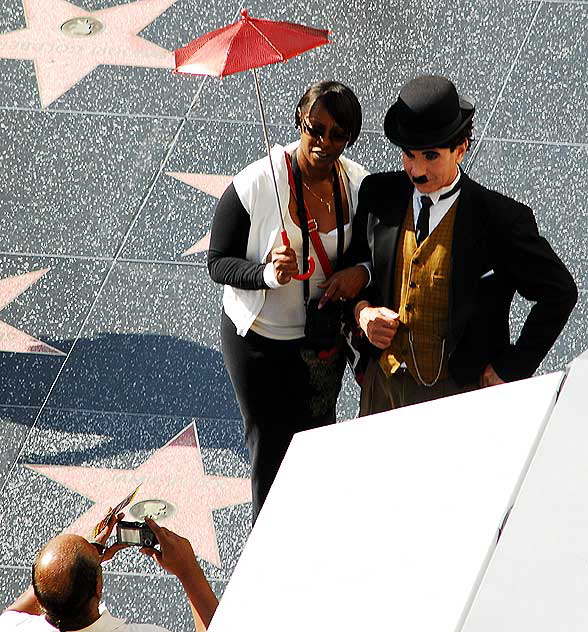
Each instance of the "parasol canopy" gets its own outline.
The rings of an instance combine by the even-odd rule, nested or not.
[[[287,60],[301,53],[330,42],[329,38],[330,30],[320,29],[290,22],[252,18],[244,8],[237,22],[218,29],[197,38],[182,48],[175,51],[176,71],[181,74],[200,75],[212,75],[220,78],[232,74]]]

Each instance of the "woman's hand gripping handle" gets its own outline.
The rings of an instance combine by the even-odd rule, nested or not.
[[[302,274],[291,274],[292,278],[299,280],[306,280],[311,277],[315,270],[315,262],[313,257],[309,255],[308,259],[309,269],[306,273]],[[282,242],[285,247],[290,247],[290,243],[286,229],[281,231]]]

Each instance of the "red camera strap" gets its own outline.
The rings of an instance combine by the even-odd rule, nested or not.
[[[309,235],[312,241],[314,248],[324,272],[326,280],[334,273],[329,259],[322,243],[318,230],[318,225],[316,221],[311,215],[305,202],[303,200],[303,205],[307,218]],[[292,168],[291,157],[286,151],[285,156],[288,172],[288,177],[291,193],[297,202],[296,190]]]

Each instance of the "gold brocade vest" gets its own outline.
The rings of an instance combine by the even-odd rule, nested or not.
[[[431,385],[438,379],[445,379],[449,376],[444,343],[447,334],[452,241],[457,199],[438,225],[418,248],[416,243],[412,199],[411,197],[397,246],[393,287],[393,308],[399,315],[400,325],[390,347],[381,353],[380,364],[386,375],[394,373],[404,361],[409,372],[418,383]]]

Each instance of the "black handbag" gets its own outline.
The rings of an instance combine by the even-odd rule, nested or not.
[[[318,300],[309,298],[309,282],[304,280],[304,298],[306,309],[305,338],[305,346],[318,352],[320,356],[332,357],[342,351],[357,382],[361,385],[370,355],[369,343],[349,310],[344,310],[342,303],[329,301],[322,308],[318,310]],[[290,168],[289,155],[286,160],[289,170],[290,187],[295,195],[300,226],[303,238],[303,259],[305,272],[309,251],[309,228],[314,231],[311,236],[321,265],[327,278],[333,273],[332,269],[317,232],[316,224],[304,206],[301,176],[294,153]],[[337,228],[337,263],[343,261],[344,225],[342,199],[337,175],[334,167],[333,178]]]
[[[340,346],[341,338],[341,323],[342,313],[341,304],[330,301],[318,309],[319,299],[310,299],[309,281],[304,279],[303,284],[304,302],[306,310],[305,335],[305,346],[318,351],[330,351]],[[326,278],[330,277],[333,271],[319,236],[316,222],[309,213],[304,203],[302,184],[302,178],[295,154],[291,158],[291,185],[294,184],[294,190],[300,227],[302,233],[304,266],[308,260],[309,248],[309,236],[312,240],[315,250]],[[343,207],[336,168],[333,166],[333,189],[335,201],[335,210],[337,230],[337,262],[342,261],[344,244],[344,228]]]
[[[342,314],[341,305],[332,301],[325,304],[322,308],[318,309],[319,299],[309,299],[306,306],[306,319],[305,328],[306,346],[319,350],[329,350],[337,346],[340,340],[340,335],[342,320]]]

